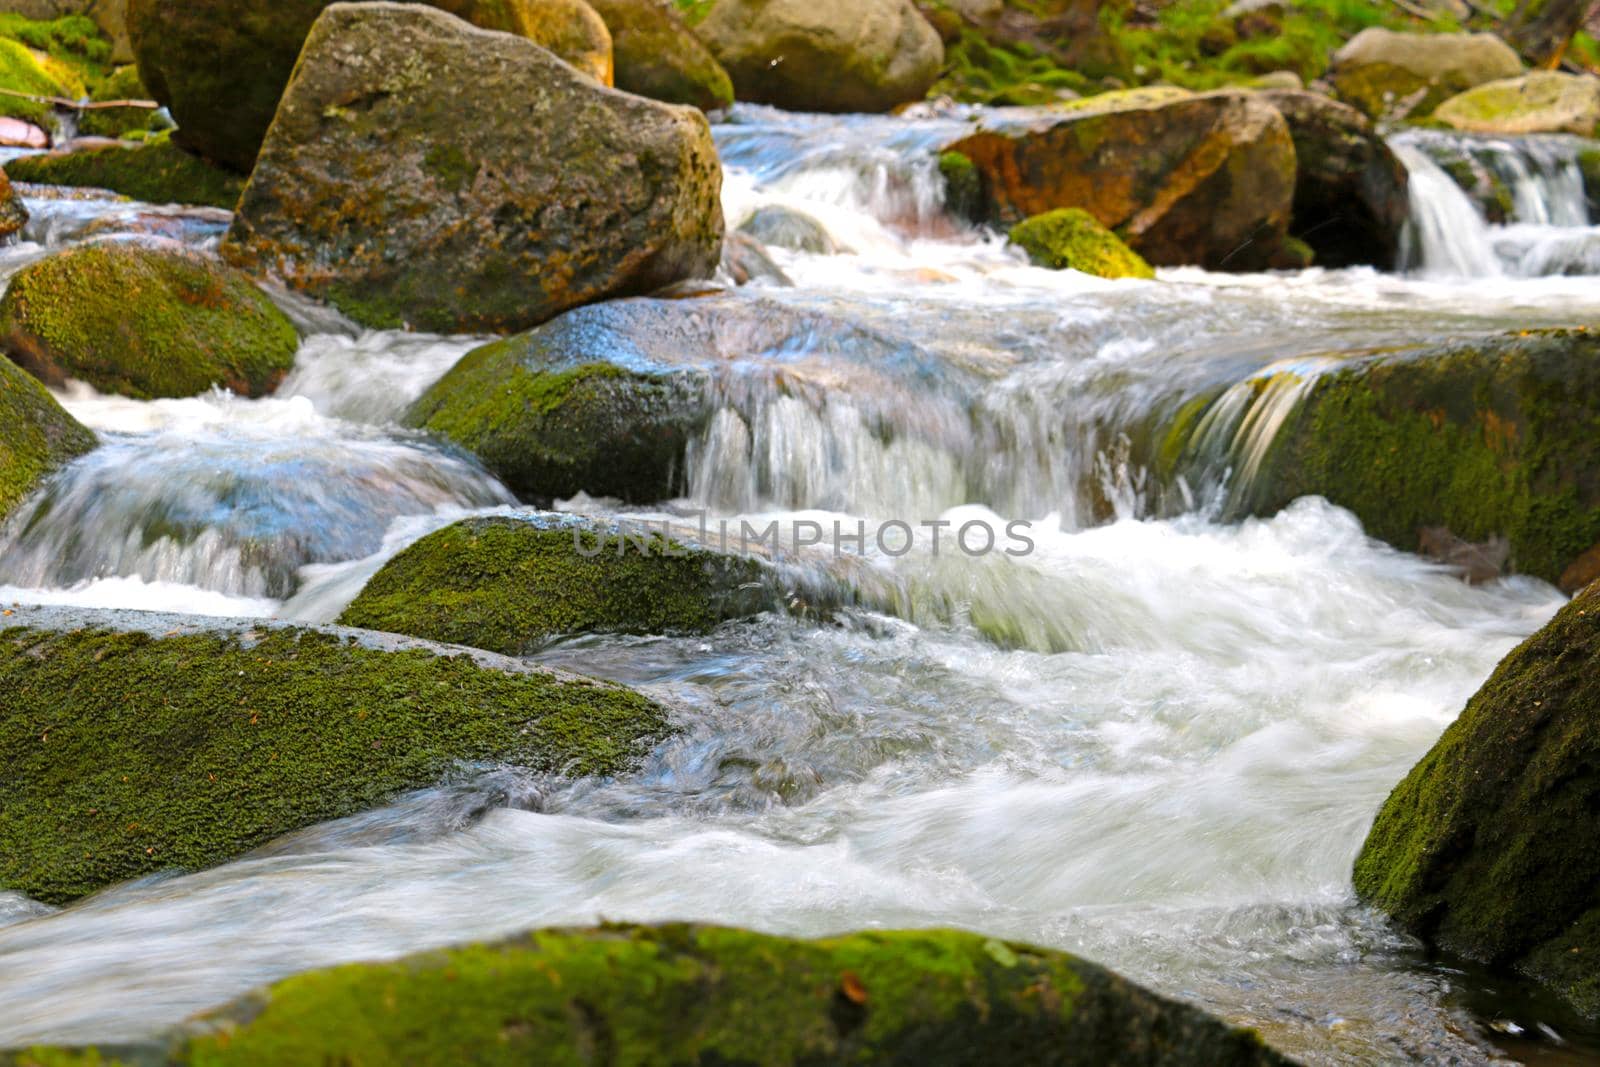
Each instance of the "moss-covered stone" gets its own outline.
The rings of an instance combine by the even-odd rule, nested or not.
[[[1551,623],[1508,656],[1439,741],[1384,803],[1355,865],[1355,886],[1364,900],[1386,910],[1414,934],[1464,956],[1500,966],[1513,966],[1551,985],[1587,1015],[1600,1016],[1600,784],[1600,589],[1594,586],[1563,609]]]
[[[701,41],[689,29],[670,0],[590,0],[611,31],[615,64],[615,83],[618,88],[653,99],[711,110],[730,106],[735,98],[732,82],[726,71]]]
[[[1513,50],[1499,38],[1489,33],[1430,34],[1397,32],[1373,26],[1352,38],[1333,57],[1331,76],[1339,97],[1372,117],[1425,117],[1450,96],[1490,81],[1514,77],[1522,73],[1522,63]]]
[[[938,171],[944,183],[945,205],[948,212],[957,218],[976,223],[984,222],[987,211],[982,183],[982,176],[970,158],[958,151],[943,151],[937,158]]]
[[[1276,264],[1287,232],[1296,177],[1294,144],[1282,114],[1255,94],[1236,92],[1192,94],[1168,86],[1103,94],[1053,108],[1045,118],[991,122],[977,132],[944,148],[971,159],[979,174],[987,218],[1008,226],[1056,209],[1083,208],[1103,226],[1114,230],[1147,261],[1158,266],[1196,264],[1213,269],[1256,270]]]
[[[618,686],[539,671],[515,661],[356,631],[132,613],[99,613],[20,607],[0,622],[0,692],[7,694],[0,718],[0,759],[6,767],[6,789],[0,801],[0,887],[61,904],[117,882],[162,870],[203,868],[231,859],[290,831],[376,807],[399,793],[435,784],[463,764],[508,763],[540,771],[606,775],[620,772],[671,731],[662,707]]]
[[[8,237],[20,231],[26,224],[30,217],[21,196],[13,187],[8,177],[0,170],[0,238]]]
[[[1005,1063],[1184,1067],[1287,1064],[1256,1035],[1151,993],[1094,964],[1062,953],[958,931],[871,932],[804,941],[718,927],[668,925],[537,931],[507,941],[429,952],[389,963],[349,965],[290,978],[198,1020],[170,1038],[162,1064],[344,1064],[359,1067],[400,1062],[417,1065],[606,1064],[629,1067],[647,1064],[920,1064],[932,1067]]]
[[[5,172],[13,181],[102,188],[142,201],[159,204],[172,203],[216,207],[233,210],[243,190],[245,179],[209,165],[173,143],[167,133],[158,134],[137,145],[102,145],[65,152],[18,157],[5,164]]]
[[[112,47],[91,19],[77,15],[35,21],[15,12],[0,13],[0,87],[17,95],[0,95],[0,116],[17,118],[53,132],[58,125],[53,104],[36,97],[51,97],[77,101],[88,93],[88,86],[103,75]]]
[[[7,360],[0,359],[0,443],[0,521],[37,486],[40,480],[68,460],[94,448],[95,436],[69,415],[38,381]]]
[[[1319,494],[1354,512],[1372,535],[1405,550],[1417,551],[1424,528],[1446,527],[1456,538],[1475,544],[1506,537],[1513,570],[1558,583],[1571,563],[1600,541],[1600,333],[1584,330],[1530,332],[1407,351],[1361,361],[1320,378],[1280,429],[1248,494],[1247,508],[1270,515],[1300,495]]]
[[[1057,210],[1032,217],[1012,228],[1008,239],[1024,251],[1036,265],[1054,269],[1070,269],[1106,278],[1154,278],[1153,268],[1083,209],[1070,208]]]
[[[0,302],[0,345],[9,357],[48,384],[59,385],[69,378],[86,381],[100,391],[143,399],[192,396],[219,384],[242,395],[257,396],[271,391],[293,365],[299,337],[292,323],[248,277],[213,258],[172,243],[120,240],[90,243],[62,250],[17,272]]]
[[[470,451],[522,499],[547,501],[583,492],[649,503],[675,496],[688,443],[709,419],[703,376],[678,368],[653,364],[631,366],[610,362],[585,343],[592,328],[586,312],[577,312],[530,332],[474,349],[417,400],[404,418],[408,425],[433,432]]]
[[[572,306],[612,297],[649,292],[688,278],[711,276],[718,262],[722,237],[721,170],[707,122],[700,112],[602,88],[527,39],[483,31],[422,4],[335,4],[314,25],[221,251],[225,257],[256,274],[268,273],[333,304],[364,326],[481,333],[525,330]]]
[[[1569,133],[1584,137],[1593,136],[1600,121],[1600,79],[1592,75],[1577,76],[1554,71],[1536,71],[1523,76],[1487,83],[1452,97],[1440,104],[1433,114],[1436,119],[1455,129],[1471,132],[1510,135],[1541,133]]]
[[[127,107],[103,107],[85,109],[79,114],[78,131],[81,135],[116,138],[139,131],[149,131],[157,120],[157,112],[149,108]],[[100,80],[91,88],[90,101],[96,103],[108,103],[150,100],[150,93],[141,80],[135,66],[127,65],[118,68],[110,75]]]
[[[656,532],[550,517],[467,519],[423,538],[392,559],[373,577],[340,619],[343,624],[470,646],[512,655],[527,654],[558,635],[594,632],[648,634],[707,631],[726,619],[757,613],[778,603],[764,566],[754,559],[709,551]]]

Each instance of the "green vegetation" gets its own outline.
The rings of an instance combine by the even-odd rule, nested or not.
[[[157,111],[144,108],[103,108],[83,110],[79,120],[79,131],[81,135],[119,138],[132,133],[149,131],[157,121]],[[136,66],[122,66],[95,84],[90,94],[91,101],[102,102],[129,100],[150,100],[151,94],[141,81]]]
[[[1234,1029],[1195,1009],[1159,998],[1097,966],[1062,953],[958,931],[869,932],[806,942],[727,928],[666,925],[540,931],[498,943],[458,947],[385,963],[355,964],[292,977],[199,1020],[171,1040],[164,1062],[222,1067],[237,1064],[453,1065],[712,1064],[766,1065],[868,1063],[959,1065],[1007,1062],[1062,1067],[1081,1064],[1260,1065],[1288,1063],[1248,1031]],[[43,1059],[44,1049],[13,1060],[16,1067],[95,1061]]]
[[[4,518],[49,473],[68,460],[93,448],[96,442],[94,435],[69,415],[39,382],[7,360],[0,359],[0,425],[5,429],[0,435],[0,519]]]
[[[10,12],[0,14],[0,87],[15,93],[80,100],[107,74],[112,47],[90,17],[70,16],[48,21],[35,21]],[[0,115],[24,120],[48,130],[55,126],[53,105],[12,95],[0,95]]]
[[[761,611],[774,601],[761,564],[752,559],[693,548],[655,534],[626,541],[608,526],[510,518],[485,518],[460,522],[419,540],[382,567],[340,619],[343,624],[471,646],[512,655],[529,653],[556,635],[603,631],[646,634],[707,631],[724,620]]]
[[[1032,217],[1012,228],[1009,235],[1010,241],[1025,251],[1035,264],[1053,269],[1070,269],[1107,278],[1154,279],[1154,271],[1147,262],[1086,211],[1078,208],[1056,210]]]
[[[151,247],[121,240],[70,247],[19,270],[0,302],[0,345],[11,358],[51,385],[75,377],[101,390],[141,399],[192,396],[218,384],[249,397],[270,392],[292,366],[299,341],[294,325],[247,276],[213,258],[178,247]]]
[[[1496,965],[1514,965],[1555,987],[1585,1014],[1600,1015],[1600,958],[1593,952],[1600,924],[1600,855],[1594,848],[1594,813],[1600,806],[1600,729],[1600,587],[1593,587],[1504,660],[1431,751],[1396,788],[1379,813],[1354,868],[1355,887],[1363,899],[1390,912],[1410,931],[1463,955]]]
[[[662,708],[636,693],[613,685],[491,667],[432,650],[383,651],[325,632],[273,627],[254,634],[196,633],[163,636],[90,629],[57,631],[23,626],[0,631],[0,692],[6,693],[6,715],[0,717],[0,760],[6,768],[6,796],[0,808],[0,886],[51,903],[65,903],[117,882],[167,869],[199,869],[231,859],[293,830],[374,808],[402,792],[435,784],[462,764],[509,763],[541,771],[589,775],[617,774],[671,731]]]
[[[204,162],[175,145],[167,132],[151,136],[143,144],[127,147],[111,145],[68,152],[18,157],[5,165],[5,172],[12,181],[103,188],[135,199],[156,204],[173,203],[234,209],[244,188],[245,179]]]

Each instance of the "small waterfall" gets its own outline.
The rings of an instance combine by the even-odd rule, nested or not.
[[[1412,221],[1408,226],[1403,252],[1404,266],[1427,275],[1450,277],[1535,277],[1597,273],[1600,269],[1600,233],[1590,227],[1589,204],[1579,155],[1595,143],[1568,136],[1489,137],[1433,131],[1410,131],[1391,140],[1391,146],[1410,172]]]

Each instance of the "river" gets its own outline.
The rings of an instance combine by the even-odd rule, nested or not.
[[[717,128],[730,228],[759,207],[794,207],[824,224],[833,251],[772,251],[793,286],[759,283],[707,299],[801,312],[780,342],[731,353],[715,385],[722,412],[692,451],[681,496],[647,513],[877,526],[890,520],[1032,524],[1027,556],[869,552],[852,574],[828,560],[798,565],[886,591],[826,620],[772,614],[692,638],[581,637],[552,645],[536,660],[634,684],[681,707],[686,729],[627,781],[557,781],[504,770],[403,799],[390,809],[304,832],[222,869],[122,886],[60,911],[0,893],[0,1044],[133,1040],[266,981],[300,970],[547,925],[693,918],[808,936],[866,927],[959,926],[1068,949],[1241,1023],[1308,1063],[1479,1062],[1503,1053],[1554,1062],[1600,1044],[1550,1007],[1423,952],[1353,900],[1349,869],[1376,808],[1506,653],[1563,603],[1556,589],[1521,577],[1471,587],[1440,566],[1369,540],[1349,512],[1309,498],[1268,519],[1241,519],[1236,501],[1295,395],[1343,352],[1600,317],[1600,229],[1590,227],[1572,141],[1403,135],[1396,144],[1413,177],[1408,269],[1225,275],[1169,268],[1154,282],[1115,282],[1041,270],[945,215],[932,151],[981,115],[969,110],[904,119],[801,116],[741,105]],[[471,460],[395,426],[396,415],[478,340],[369,331],[282,296],[305,336],[295,370],[273,397],[132,401],[74,387],[59,398],[104,444],[63,471],[0,531],[0,600],[331,620],[389,555],[459,516],[517,509],[509,492]],[[0,252],[4,276],[58,245],[150,224],[140,205],[36,197],[24,242]],[[1231,387],[1184,477],[1161,482],[1145,465],[1160,426],[1188,397]],[[1492,227],[1437,161],[1474,151],[1515,193],[1510,217]],[[221,221],[203,211],[160,221],[192,244],[214,245]],[[566,510],[622,515],[614,502],[577,497]]]

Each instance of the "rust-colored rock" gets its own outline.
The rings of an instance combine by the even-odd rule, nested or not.
[[[1242,91],[1196,94],[1164,89],[1111,93],[1056,108],[1028,122],[983,130],[947,147],[971,160],[980,176],[983,202],[991,221],[1008,226],[1051,210],[1076,207],[1088,211],[1154,265],[1196,264],[1210,269],[1257,270],[1283,263],[1296,175],[1296,155],[1290,131],[1282,115],[1266,101]]]

